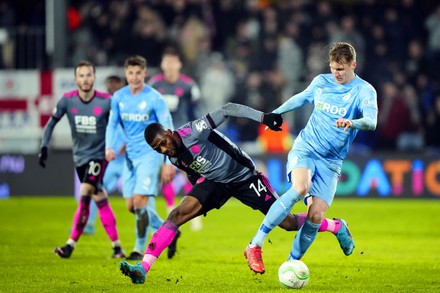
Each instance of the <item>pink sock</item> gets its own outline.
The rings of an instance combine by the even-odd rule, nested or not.
[[[164,198],[165,198],[167,207],[174,207],[175,196],[175,192],[171,181],[168,183],[163,185],[162,190]]]
[[[153,235],[146,249],[144,258],[141,264],[142,264],[147,273],[150,268],[154,262],[160,255],[165,248],[168,247],[173,240],[177,232],[178,228],[175,224],[168,220],[167,219]]]
[[[325,218],[324,218],[318,231],[318,232],[329,231],[333,233],[333,234],[337,233],[337,232],[341,226],[341,222],[338,220],[332,220]]]
[[[116,220],[113,212],[107,198],[105,199],[100,201],[96,203],[96,204],[98,208],[100,219],[107,234],[112,241],[116,241],[119,240],[118,233],[116,226]]]
[[[338,220],[332,220],[325,218],[324,218],[318,230],[318,232],[331,231],[334,235],[338,231],[341,225],[340,221]],[[307,213],[303,213],[299,214],[295,214],[299,227],[299,229],[303,225],[305,220],[307,217]]]
[[[73,224],[72,230],[70,238],[74,240],[74,241],[78,241],[78,240],[83,232],[89,217],[90,209],[90,205],[91,197],[89,196],[81,196],[80,200],[79,201],[78,207],[74,215]]]

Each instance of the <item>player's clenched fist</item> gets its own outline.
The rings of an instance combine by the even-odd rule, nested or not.
[[[344,118],[339,118],[336,122],[336,126],[339,128],[343,127],[345,132],[348,128],[352,128],[353,124],[352,121]]]
[[[106,148],[105,153],[105,157],[108,162],[109,162],[115,159],[116,157],[115,151],[114,150],[110,148]]]

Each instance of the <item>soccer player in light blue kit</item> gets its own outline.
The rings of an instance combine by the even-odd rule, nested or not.
[[[156,212],[149,204],[149,198],[157,196],[161,179],[163,183],[169,183],[176,171],[173,166],[165,163],[164,155],[159,154],[145,144],[143,134],[145,127],[154,122],[158,122],[172,128],[173,126],[171,115],[161,94],[144,82],[147,74],[147,63],[144,57],[136,55],[125,59],[125,75],[128,85],[115,92],[111,102],[111,113],[106,132],[106,158],[109,162],[115,159],[115,134],[118,124],[122,125],[127,140],[126,147],[126,158],[128,166],[128,180],[124,181],[123,193],[131,196],[125,198],[127,209],[136,215],[136,242],[133,251],[127,259],[134,260],[142,259],[147,239],[147,227],[153,223],[161,224],[162,222]]]
[[[356,51],[349,43],[331,43],[328,58],[331,74],[319,74],[304,91],[293,96],[273,112],[283,114],[301,107],[307,102],[314,104],[314,110],[305,128],[301,131],[288,156],[287,169],[288,178],[292,185],[290,189],[285,193],[272,205],[258,231],[245,251],[249,266],[255,273],[264,273],[265,269],[261,254],[261,248],[269,232],[275,227],[289,214],[295,203],[304,198],[308,208],[307,214],[304,223],[296,235],[288,259],[301,259],[314,240],[318,231],[324,227],[331,226],[345,254],[350,255],[354,248],[354,242],[346,223],[341,219],[328,220],[323,218],[333,200],[342,164],[356,135],[359,130],[375,130],[377,122],[377,95],[375,89],[367,82],[355,74],[356,62]]]

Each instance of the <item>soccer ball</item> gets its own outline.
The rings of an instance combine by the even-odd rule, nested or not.
[[[305,263],[299,260],[288,260],[282,264],[279,268],[278,275],[279,281],[283,286],[287,288],[298,289],[302,288],[308,284],[309,278],[309,272],[308,268]]]

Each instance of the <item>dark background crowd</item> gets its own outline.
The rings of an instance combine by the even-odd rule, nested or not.
[[[68,39],[58,41],[67,42],[65,66],[69,67],[84,59],[91,61],[97,66],[122,66],[125,58],[133,53],[147,57],[150,70],[158,69],[162,51],[169,46],[178,47],[184,59],[184,72],[194,78],[200,86],[208,111],[230,101],[245,104],[266,112],[271,111],[294,94],[304,89],[315,75],[329,72],[326,57],[326,47],[330,42],[345,41],[353,44],[357,51],[357,74],[375,87],[378,93],[379,113],[377,131],[360,133],[356,140],[358,146],[376,149],[416,151],[440,148],[440,16],[440,5],[433,1],[400,0],[396,1],[362,0],[357,1],[257,0],[121,0],[117,1],[81,0],[67,2],[66,20]],[[44,1],[25,2],[19,0],[0,3],[0,68],[13,69],[27,67],[13,61],[17,56],[18,45],[7,41],[13,33],[45,26],[45,10]],[[256,141],[259,129],[255,123],[238,119],[230,123],[229,134],[239,141]],[[295,136],[308,120],[311,108],[290,113],[286,119],[291,134]],[[48,58],[41,66],[52,67]],[[1,31],[10,32],[5,38]],[[28,9],[18,8],[24,3]]]

